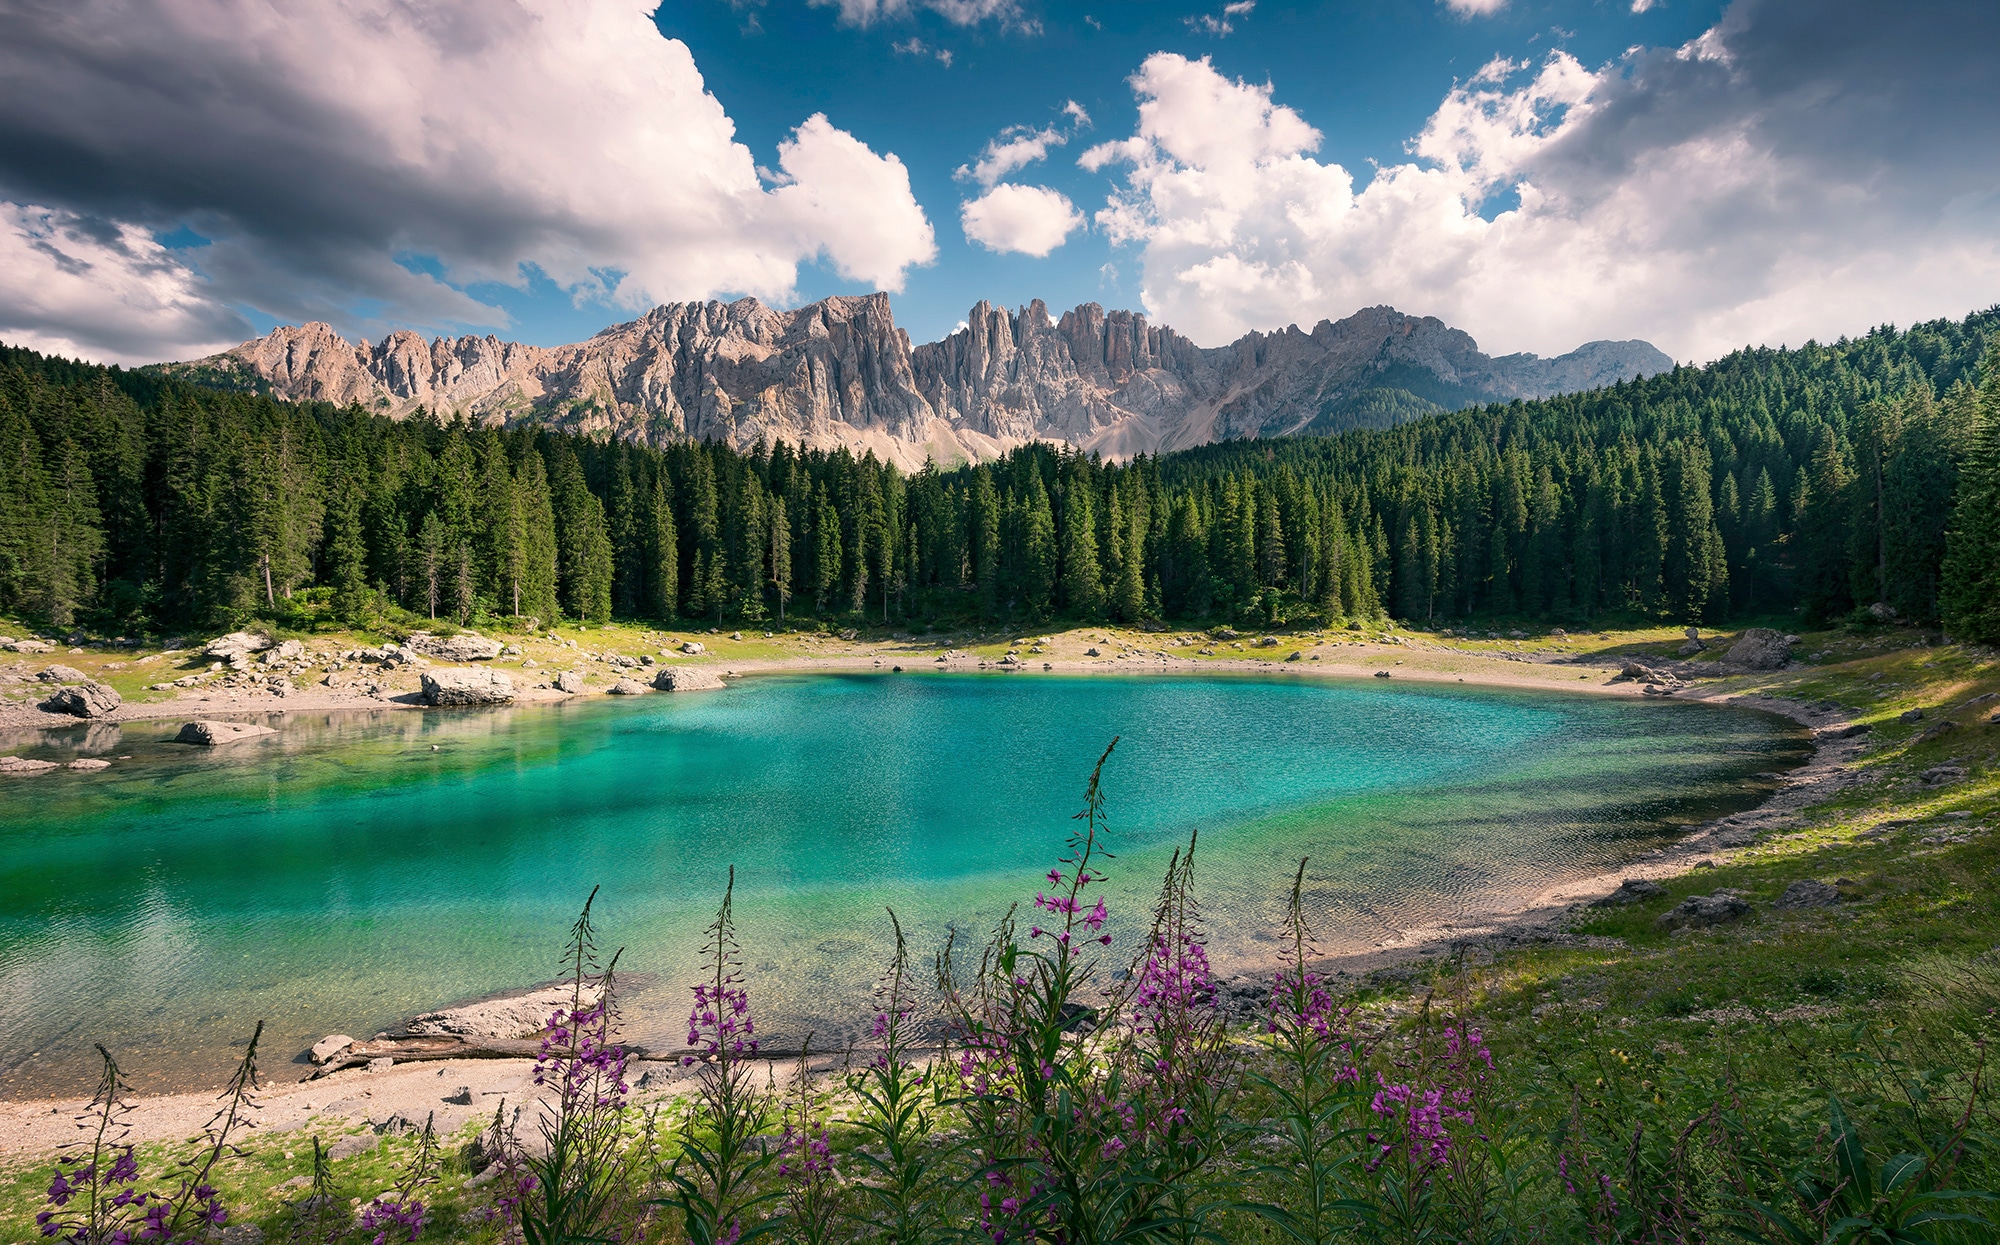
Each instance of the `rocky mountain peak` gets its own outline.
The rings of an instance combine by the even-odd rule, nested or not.
[[[1645,342],[1593,342],[1551,360],[1524,353],[1491,359],[1461,329],[1381,305],[1339,320],[1252,333],[1224,347],[1204,348],[1137,313],[1086,303],[1054,317],[1039,298],[1012,312],[983,299],[968,312],[964,326],[939,341],[912,346],[883,293],[830,297],[794,310],[771,309],[754,298],[663,305],[570,346],[540,347],[483,336],[425,338],[407,329],[350,344],[324,322],[282,327],[223,354],[167,369],[266,386],[279,397],[350,404],[402,418],[421,408],[483,422],[527,421],[656,443],[683,437],[723,440],[742,448],[761,440],[874,453],[906,467],[989,458],[1026,441],[1053,441],[1120,458],[1237,437],[1260,437],[1376,425],[1461,405],[1587,389],[1671,368],[1672,361]]]

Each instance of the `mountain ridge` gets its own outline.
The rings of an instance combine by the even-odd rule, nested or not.
[[[879,293],[830,297],[786,312],[752,299],[667,304],[573,344],[546,348],[484,336],[426,338],[407,329],[351,344],[323,322],[281,327],[223,353],[161,369],[214,383],[254,386],[288,399],[354,404],[398,418],[425,408],[482,422],[543,421],[557,427],[660,444],[677,438],[719,439],[741,450],[761,440],[869,452],[903,467],[989,459],[1030,440],[1063,443],[1118,459],[1230,439],[1381,425],[1433,410],[1589,389],[1672,368],[1673,361],[1644,341],[1595,341],[1548,360],[1529,353],[1488,357],[1464,331],[1385,306],[1365,308],[1341,320],[1247,334],[1226,346],[1205,348],[1137,313],[1087,303],[1053,318],[1039,298],[1012,312],[981,300],[963,326],[940,341],[913,345]]]

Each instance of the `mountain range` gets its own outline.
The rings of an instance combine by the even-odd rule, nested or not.
[[[830,297],[787,312],[750,299],[669,304],[573,345],[543,347],[478,336],[426,338],[408,330],[350,344],[325,323],[285,326],[217,356],[162,367],[196,381],[407,416],[420,408],[485,422],[541,421],[555,427],[659,444],[680,438],[724,440],[740,450],[762,441],[867,451],[906,468],[987,459],[1030,440],[1069,444],[1116,459],[1227,440],[1388,425],[1438,410],[1594,388],[1671,369],[1674,361],[1645,341],[1594,341],[1550,360],[1528,353],[1489,357],[1466,332],[1381,305],[1312,328],[1250,333],[1224,347],[1204,348],[1138,314],[1086,304],[1053,319],[1040,299],[1012,313],[982,300],[959,329],[940,341],[914,345],[894,321],[886,293]]]

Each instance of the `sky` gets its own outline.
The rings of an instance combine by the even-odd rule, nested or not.
[[[1131,307],[1207,346],[1385,303],[1466,329],[1490,352],[1562,353],[1587,340],[1645,338],[1684,362],[1967,312],[2000,303],[2000,4],[1987,0],[1380,0],[1306,4],[1271,0],[672,0],[656,8],[613,0],[0,0],[0,341],[127,365],[204,356],[282,324],[324,319],[349,338],[472,332],[546,345],[578,340],[662,302],[753,296],[780,308],[882,288],[915,342],[946,336],[975,304]]]

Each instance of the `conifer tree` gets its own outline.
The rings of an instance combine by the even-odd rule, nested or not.
[[[513,514],[510,520],[517,528],[510,546],[509,589],[515,600],[514,614],[534,616],[546,627],[560,614],[557,593],[559,560],[553,502],[542,453],[530,445],[517,463]]]
[[[791,598],[792,564],[790,548],[790,529],[783,496],[772,498],[768,517],[770,579],[780,625],[784,622],[786,609]]]
[[[1945,625],[1956,639],[1973,643],[2000,646],[2000,341],[1996,341],[1985,357],[1974,424],[1969,433],[1947,540],[1942,587]]]
[[[1103,586],[1097,546],[1097,527],[1087,466],[1080,457],[1072,460],[1063,500],[1059,587],[1062,605],[1072,614],[1082,619],[1098,619],[1103,613]]]
[[[666,474],[663,469],[655,474],[643,513],[640,538],[644,584],[644,607],[647,615],[662,621],[671,620],[676,613],[678,598],[679,550],[671,499],[667,491]]]
[[[1037,621],[1049,616],[1053,608],[1057,569],[1057,552],[1055,522],[1048,493],[1038,471],[1030,474],[1027,496],[1022,507],[1022,548],[1020,584],[1024,605],[1030,617]]]

